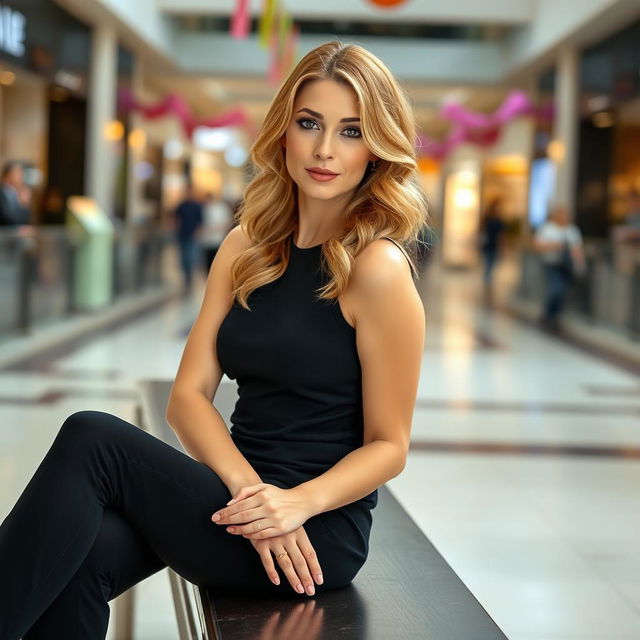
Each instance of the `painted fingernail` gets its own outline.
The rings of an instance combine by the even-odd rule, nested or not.
[[[304,593],[304,589],[301,583],[296,586],[296,591],[301,594]]]
[[[316,575],[317,582],[320,584],[324,583],[323,582],[323,577],[321,573],[320,573]]]
[[[312,585],[308,585],[307,588],[307,594],[310,595],[314,595],[315,591]]]
[[[235,529],[234,527],[228,527],[227,531],[232,533],[236,530]]]
[[[273,578],[273,580],[274,584],[279,585],[280,583],[279,576],[278,578],[277,576]]]
[[[220,514],[217,513],[213,515],[212,519],[214,522],[220,520],[221,517]]]

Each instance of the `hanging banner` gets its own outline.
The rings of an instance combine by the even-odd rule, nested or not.
[[[278,0],[263,0],[263,10],[258,29],[259,33],[259,43],[264,48],[269,48],[271,44],[271,35],[272,35]]]
[[[230,31],[231,37],[235,39],[246,39],[249,33],[250,19],[251,21],[249,10],[249,0],[236,0],[236,6],[231,20]]]
[[[300,28],[294,24],[291,17],[287,12],[278,11],[274,20],[269,50],[269,68],[267,76],[270,83],[276,85],[280,83],[290,70],[295,61],[295,57]]]

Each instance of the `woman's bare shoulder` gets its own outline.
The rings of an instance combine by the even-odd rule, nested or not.
[[[411,297],[415,291],[411,268],[406,257],[401,249],[392,242],[381,237],[368,244],[355,258],[347,287],[342,297],[343,307],[350,320],[351,325],[357,327],[359,320],[375,311],[377,304],[388,304],[390,295],[400,293]]]
[[[350,282],[356,288],[360,289],[378,285],[382,282],[391,279],[395,281],[404,280],[408,277],[410,282],[412,273],[410,264],[404,251],[392,241],[386,238],[379,238],[369,243],[356,257],[353,266]]]
[[[228,233],[224,241],[233,253],[241,252],[253,246],[253,243],[241,225],[235,225]]]

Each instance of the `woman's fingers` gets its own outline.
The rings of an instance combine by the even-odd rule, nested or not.
[[[257,507],[255,508],[246,509],[237,513],[229,515],[215,522],[221,525],[225,524],[229,525],[238,523],[242,524],[246,523],[250,523],[258,519],[265,517],[265,514],[263,509]]]
[[[235,525],[227,527],[227,532],[234,535],[241,535],[250,540],[262,540],[277,537],[281,535],[277,528],[272,525],[268,519],[259,519],[245,525]]]
[[[276,557],[275,561],[281,569],[294,591],[301,594],[315,595],[314,579],[318,584],[322,584],[322,573],[316,553],[303,527],[292,533],[263,540],[251,540],[252,544],[259,554],[268,577],[275,584],[279,584],[280,582],[272,554]]]
[[[322,584],[323,580],[322,571],[315,551],[303,527],[302,526],[297,534],[298,546],[304,557],[310,573],[318,585]]]
[[[254,545],[260,556],[266,572],[269,578],[274,584],[279,585],[280,583],[280,579],[274,564],[271,550],[267,544],[258,542],[257,545]]]
[[[242,505],[234,504],[225,507],[212,514],[212,520],[220,524],[224,524],[230,522],[229,518],[246,511],[258,507],[262,502],[259,496],[252,496],[242,501]],[[214,516],[220,516],[216,521]]]
[[[301,579],[298,575],[292,559],[289,549],[283,548],[273,551],[276,556],[276,560],[285,575],[291,586],[297,593],[303,594],[305,590]]]
[[[314,595],[315,591],[314,582],[308,567],[307,560],[296,543],[289,546],[288,549],[290,557],[296,572],[304,588],[305,592],[309,595]]]

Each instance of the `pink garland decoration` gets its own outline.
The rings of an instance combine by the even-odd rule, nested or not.
[[[441,110],[441,116],[451,121],[453,126],[451,131],[443,141],[438,141],[421,134],[418,135],[417,146],[425,154],[442,160],[456,147],[466,141],[483,147],[491,146],[497,140],[502,126],[519,116],[535,116],[541,119],[550,120],[553,116],[553,105],[549,104],[538,108],[523,91],[515,90],[508,95],[498,109],[492,114],[483,114],[469,110],[458,103],[452,102],[445,104]]]
[[[198,120],[192,113],[188,105],[180,95],[173,93],[169,94],[162,100],[154,105],[144,105],[135,99],[130,89],[122,88],[119,92],[119,107],[125,111],[135,110],[141,113],[144,117],[152,120],[169,115],[174,115],[181,121],[186,137],[190,139],[195,129],[200,126],[214,128],[228,126],[241,126],[249,123],[245,110],[241,108],[237,108],[222,115]]]

